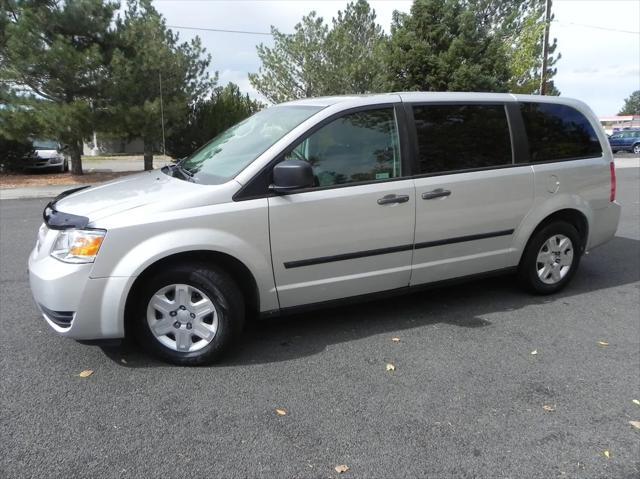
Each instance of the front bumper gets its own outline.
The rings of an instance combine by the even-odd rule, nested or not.
[[[57,158],[55,159],[45,159],[38,161],[28,162],[23,165],[24,170],[38,170],[52,168],[56,168],[62,166],[64,163],[64,158]]]
[[[70,264],[59,261],[48,254],[50,243],[55,239],[56,231],[49,231],[40,247],[36,246],[30,255],[28,264],[30,287],[37,306],[47,323],[60,335],[82,340],[124,338],[124,308],[126,293],[135,278],[122,277],[94,278],[90,277],[93,264]]]

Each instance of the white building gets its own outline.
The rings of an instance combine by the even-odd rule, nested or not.
[[[620,130],[632,128],[640,128],[640,115],[621,115],[617,116],[601,117],[599,119],[606,133],[610,135],[614,132]]]
[[[83,154],[89,156],[95,156],[117,154],[136,155],[144,153],[144,145],[141,138],[135,138],[130,140],[121,138],[115,138],[107,136],[102,136],[94,132],[92,140],[84,143],[83,146]]]

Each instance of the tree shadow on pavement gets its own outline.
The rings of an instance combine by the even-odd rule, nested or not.
[[[535,296],[524,292],[517,287],[513,275],[473,281],[456,285],[419,291],[402,296],[282,317],[252,323],[232,352],[226,355],[215,367],[262,364],[286,361],[321,353],[330,345],[352,341],[379,334],[401,335],[402,331],[439,323],[469,328],[490,327],[492,323],[482,316],[513,311],[532,305],[559,302],[571,297],[640,281],[640,240],[616,236],[612,241],[584,257],[577,274],[567,288],[558,294],[547,296]],[[136,344],[126,341],[117,347],[102,347],[105,354],[120,365],[126,367],[172,367],[146,355]],[[122,363],[121,358],[126,358],[126,364]]]

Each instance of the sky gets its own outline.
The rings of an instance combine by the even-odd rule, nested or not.
[[[561,58],[556,65],[558,72],[554,81],[562,95],[577,98],[586,102],[600,116],[615,115],[623,105],[623,100],[640,87],[640,0],[554,0],[552,10],[555,17],[550,30],[550,39],[557,38]],[[285,34],[291,32],[302,16],[314,10],[328,22],[348,3],[343,0],[154,0],[154,5],[172,27],[189,27],[251,31],[268,33],[272,25]],[[231,81],[253,97],[260,98],[260,94],[252,88],[247,77],[248,73],[257,72],[261,64],[255,49],[258,44],[273,45],[270,35],[262,35],[197,31],[180,28],[173,28],[186,41],[197,34],[212,57],[211,71],[219,71],[219,84],[224,85]],[[394,9],[408,13],[412,2],[404,0],[369,0],[376,13],[378,22],[388,33]]]

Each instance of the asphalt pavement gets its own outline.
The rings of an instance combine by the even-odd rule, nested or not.
[[[25,261],[34,243],[45,200],[2,200],[0,213],[0,477],[74,478],[78,477],[347,478],[640,478],[640,433],[628,421],[640,421],[640,374],[640,169],[628,168],[618,171],[619,199],[624,209],[616,239],[586,255],[572,284],[558,296],[538,297],[521,292],[510,277],[474,282],[393,299],[300,315],[253,325],[236,350],[218,366],[180,369],[149,358],[131,344],[115,347],[88,346],[55,335],[38,315],[30,295]],[[335,466],[348,465],[349,471],[338,475]],[[85,379],[77,375],[88,368],[95,372]]]

